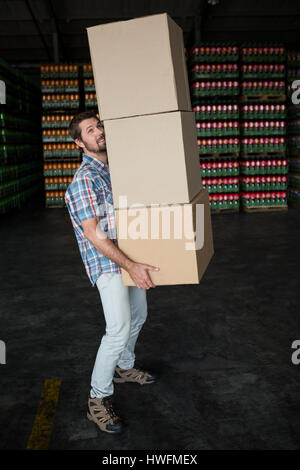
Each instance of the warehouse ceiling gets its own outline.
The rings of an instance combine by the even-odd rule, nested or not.
[[[214,41],[281,41],[292,48],[300,45],[300,2],[293,0],[278,1],[273,0],[130,0],[0,0],[0,57],[30,73],[42,63],[69,62],[81,63],[90,62],[86,28],[98,24],[152,14],[166,12],[183,28],[185,43],[190,48],[195,41],[205,40]]]
[[[1,36],[0,55],[9,62],[20,63],[28,62],[32,63],[51,62],[55,61],[55,41],[57,36],[59,52],[59,59],[63,61],[90,61],[86,29],[87,27],[103,23],[121,20],[125,20],[144,15],[166,12],[182,27],[187,38],[194,27],[194,19],[199,13],[201,4],[205,1],[187,0],[183,1],[165,0],[81,0],[0,0],[0,26]]]

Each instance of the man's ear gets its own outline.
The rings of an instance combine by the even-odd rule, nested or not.
[[[84,148],[84,146],[83,142],[79,139],[75,139],[75,142],[79,147]]]

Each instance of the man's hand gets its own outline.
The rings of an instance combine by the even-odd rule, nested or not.
[[[89,240],[98,251],[124,269],[128,272],[137,287],[144,289],[148,289],[155,286],[149,277],[148,270],[157,271],[160,269],[149,265],[135,262],[129,259],[107,236],[97,225],[98,221],[98,217],[95,217],[82,222],[85,237]]]
[[[158,267],[154,267],[150,265],[139,263],[132,262],[127,269],[128,272],[135,284],[138,288],[145,289],[154,288],[155,286],[152,282],[149,276],[148,271],[158,271],[159,269]]]

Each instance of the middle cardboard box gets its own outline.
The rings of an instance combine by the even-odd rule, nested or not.
[[[115,209],[129,207],[135,204],[183,204],[188,203],[202,190],[200,163],[197,142],[196,125],[194,112],[186,111],[175,111],[171,112],[109,120],[104,121],[108,160],[111,178],[114,205]]]

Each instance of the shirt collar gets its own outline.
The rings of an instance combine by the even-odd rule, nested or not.
[[[97,169],[101,171],[105,170],[108,171],[109,169],[108,164],[105,163],[101,161],[90,155],[84,153],[83,156],[83,160],[84,160],[89,163],[96,167]]]

